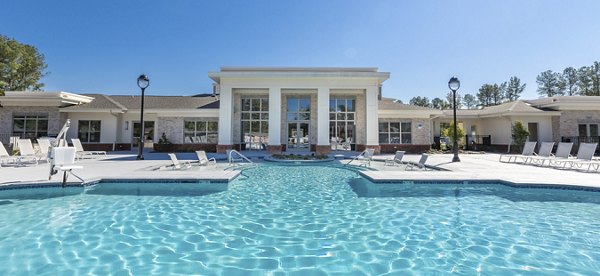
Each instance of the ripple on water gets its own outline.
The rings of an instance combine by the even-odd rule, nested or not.
[[[116,274],[148,275],[152,274],[261,275],[267,272],[301,275],[326,275],[331,273],[361,275],[386,274],[444,274],[454,272],[464,274],[578,273],[593,274],[600,270],[600,205],[569,200],[571,191],[555,191],[528,189],[524,192],[498,185],[471,188],[446,185],[394,185],[372,187],[352,171],[324,166],[265,166],[244,171],[245,177],[233,181],[226,192],[210,189],[188,196],[166,183],[140,194],[137,187],[149,188],[139,183],[120,193],[114,183],[92,193],[52,191],[50,195],[15,199],[0,196],[0,274]],[[170,196],[157,196],[157,191],[169,191]],[[589,198],[588,194],[577,194],[575,198]],[[193,186],[186,186],[184,191],[194,191]],[[543,200],[551,195],[554,201]]]

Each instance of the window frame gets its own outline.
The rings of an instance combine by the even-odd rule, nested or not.
[[[192,118],[184,119],[183,128],[183,144],[218,144],[218,132],[219,128],[217,119],[206,119],[198,118],[196,119]],[[193,124],[194,127],[193,130],[188,129],[188,124]],[[189,137],[191,142],[185,140]],[[203,136],[206,139],[202,139]],[[198,137],[198,139],[194,138]]]
[[[379,144],[412,144],[412,121],[401,120],[399,121],[379,121],[378,126],[378,132]],[[387,136],[386,141],[382,141],[382,136]],[[406,125],[408,125],[409,131],[404,131]],[[382,130],[382,125],[384,125],[385,130]],[[397,125],[397,126],[392,127],[392,124]],[[408,135],[408,139],[405,139],[406,135]],[[397,138],[397,143],[393,142]],[[395,128],[398,131],[394,131]]]
[[[83,143],[100,143],[101,139],[101,131],[102,121],[100,120],[78,120],[78,124],[77,135],[78,139]],[[99,129],[96,131],[91,131],[92,129],[92,123],[98,123],[97,129]],[[83,132],[82,131],[82,126],[83,126],[86,125],[87,127],[87,131]],[[92,137],[92,132],[94,135],[94,137],[97,137],[97,142],[95,138],[93,142],[90,138]],[[82,137],[82,133],[86,134],[85,138]]]
[[[48,115],[13,115],[12,122],[12,127],[11,131],[13,136],[18,136],[22,138],[36,138],[48,136],[48,130],[49,120]],[[18,131],[15,131],[15,120],[22,120],[23,124],[22,129]],[[31,123],[35,123],[35,131],[28,131],[28,127]],[[45,121],[46,128],[42,130],[39,129],[40,125],[40,121]]]

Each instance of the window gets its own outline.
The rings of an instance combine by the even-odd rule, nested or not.
[[[269,104],[267,98],[241,98],[241,138],[242,148],[247,150],[254,149],[266,149],[266,144],[268,141],[268,134]]]
[[[83,142],[100,142],[101,124],[101,120],[78,120],[78,138]]]
[[[355,99],[350,97],[332,97],[330,100],[330,139],[332,150],[353,150],[354,146],[356,142],[354,137],[355,125]]]
[[[379,122],[379,144],[412,144],[412,131],[411,133],[412,123],[410,122]]]
[[[310,98],[297,98],[291,97],[287,99],[287,122],[296,121],[303,121],[310,120]]]
[[[22,138],[36,138],[41,137],[48,136],[48,116],[26,115],[21,116],[13,116],[13,135],[18,136]]]
[[[206,143],[215,144],[218,142],[218,121],[194,120],[190,120],[188,121],[184,121],[184,143],[191,143],[202,144]]]
[[[578,127],[579,142],[584,142],[593,143],[598,142],[599,138],[600,140],[599,133],[598,124],[579,124]]]

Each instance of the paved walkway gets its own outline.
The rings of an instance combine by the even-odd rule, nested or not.
[[[586,186],[600,188],[600,173],[596,172],[591,173],[515,164],[499,163],[499,154],[462,154],[460,163],[451,163],[452,155],[446,154],[434,154],[429,157],[427,164],[437,166],[449,171],[405,171],[400,168],[385,166],[383,162],[373,162],[371,167],[377,170],[365,172],[364,175],[376,181],[407,180],[433,180],[437,179],[454,180],[503,180],[516,183],[531,184],[553,184]],[[93,181],[101,178],[108,179],[204,179],[218,181],[227,181],[236,177],[239,172],[225,169],[227,165],[223,154],[207,154],[211,157],[216,157],[221,161],[215,166],[198,167],[194,166],[192,170],[176,171],[159,167],[171,164],[166,153],[145,153],[146,160],[140,161],[135,160],[135,153],[129,152],[124,152],[110,155],[99,159],[89,159],[77,162],[85,168],[74,173],[88,181]],[[24,183],[47,183],[49,167],[47,163],[42,162],[38,165],[32,165],[21,167],[0,167],[0,185]],[[196,160],[195,153],[177,153],[178,159],[183,160]],[[421,155],[406,155],[403,160],[416,162]],[[246,155],[252,158],[258,158],[266,154],[249,151]],[[376,160],[385,160],[393,155],[376,156]],[[61,182],[61,176],[56,175],[51,179],[55,182]],[[349,160],[338,160],[337,162],[345,163]],[[70,181],[77,180],[71,176]]]

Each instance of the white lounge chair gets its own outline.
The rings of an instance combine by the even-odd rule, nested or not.
[[[88,156],[93,157],[101,154],[106,155],[106,151],[88,151],[84,150],[83,146],[80,140],[81,139],[73,138],[71,140],[76,150],[76,156],[81,159],[82,158],[85,156]]]
[[[199,163],[198,164],[203,166],[206,165],[210,164],[210,162],[212,162],[214,166],[216,163],[216,159],[214,158],[208,158],[205,151],[196,151],[196,154],[198,158]]]
[[[367,149],[366,149],[358,155],[357,156],[353,156],[351,160],[347,163],[347,165],[356,160],[357,161],[359,161],[361,166],[370,166],[370,162],[373,160],[374,150],[375,149],[369,148]]]
[[[598,164],[592,160],[596,149],[598,144],[596,143],[580,143],[578,151],[576,158],[572,159],[562,160],[554,164],[558,165],[563,164],[563,168],[566,168],[567,163],[571,168],[581,168],[585,165],[589,165],[587,171],[589,171],[592,165]]]
[[[49,150],[51,146],[50,140],[48,139],[37,139],[39,150],[39,160],[45,159],[47,160],[49,152]]]
[[[571,154],[570,154],[574,143],[560,142],[557,147],[557,149],[555,153],[550,155],[549,157],[537,157],[534,159],[530,159],[532,165],[534,161],[536,163],[533,165],[537,165],[544,166],[546,161],[548,161],[548,165],[552,165],[553,162],[557,162],[561,160],[567,160],[572,157]]]
[[[173,170],[183,170],[190,169],[192,166],[190,162],[188,161],[182,161],[178,160],[175,154],[173,153],[168,154],[172,162]]]
[[[547,158],[552,156],[552,151],[554,144],[554,142],[542,142],[542,143],[539,150],[537,154],[530,156],[526,158],[524,163],[527,164],[528,162],[531,164],[537,161],[537,160]]]
[[[392,158],[386,160],[385,163],[386,166],[395,166],[405,163],[402,161],[404,154],[405,156],[405,151],[396,151],[395,156]]]
[[[36,164],[37,166],[38,162],[38,155],[35,153],[31,140],[27,139],[19,139],[17,143],[17,146],[19,150],[19,153],[20,157],[19,162],[21,162],[25,159],[29,159],[33,160]]]
[[[19,157],[17,156],[10,156],[6,149],[2,143],[0,143],[0,168],[2,165],[2,163],[9,163],[11,160],[13,163],[17,163],[19,161]]]
[[[426,170],[426,168],[425,164],[427,160],[429,155],[424,153],[423,153],[420,158],[417,164],[412,162],[408,163],[407,169],[415,170],[414,169],[414,167],[416,167],[420,169]]]
[[[72,170],[77,169],[82,169],[83,167],[75,164],[76,154],[76,149],[73,147],[56,147],[52,149],[52,159],[51,163],[52,165],[52,169],[58,171],[63,171],[63,186],[66,182],[67,178],[67,173],[69,173],[76,177],[83,182],[83,179],[73,173]]]
[[[529,142],[526,142],[523,148],[523,150],[521,154],[504,154],[500,155],[499,162],[505,162],[510,163],[512,159],[512,162],[516,162],[518,158],[522,158],[523,162],[529,157],[535,154],[534,152],[535,148],[537,142],[531,141],[527,141]],[[502,161],[503,157],[508,157],[508,161]]]

